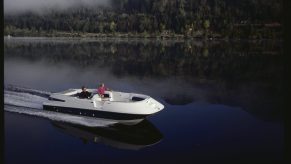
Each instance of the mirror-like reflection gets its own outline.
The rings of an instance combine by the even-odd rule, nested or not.
[[[130,125],[116,124],[109,127],[90,127],[74,124],[57,121],[53,121],[52,124],[55,127],[65,133],[71,135],[80,139],[85,143],[91,142],[96,143],[100,143],[111,146],[117,148],[123,149],[138,150],[148,146],[151,146],[161,141],[163,136],[158,129],[147,120],[144,120],[138,124],[134,125]]]
[[[64,90],[69,87],[76,88],[85,85],[95,88],[99,82],[105,82],[110,86],[118,90],[133,92],[140,92],[157,97],[161,97],[165,102],[171,105],[186,105],[198,101],[204,101],[214,104],[223,104],[236,107],[238,106],[261,119],[268,120],[280,120],[282,112],[278,105],[282,106],[284,86],[282,85],[284,80],[282,45],[281,41],[232,41],[228,42],[220,41],[205,42],[201,41],[176,41],[172,40],[160,41],[132,39],[104,39],[28,38],[5,39],[4,50],[5,66],[5,84],[19,84],[33,88],[36,86],[52,92]]]
[[[50,163],[74,163],[83,163],[87,161],[80,160],[79,155],[85,156],[89,161],[109,163],[128,163],[132,161],[141,160],[145,163],[152,163],[156,162],[165,163],[173,162],[178,163],[206,163],[205,159],[213,160],[221,163],[229,159],[245,159],[246,163],[251,163],[256,159],[260,163],[279,163],[282,159],[284,131],[282,115],[285,85],[282,85],[285,79],[282,49],[282,43],[274,41],[206,41],[148,40],[130,39],[31,38],[16,38],[4,39],[4,69],[5,97],[5,118],[7,131],[5,144],[8,154],[4,156],[11,163],[21,163],[24,158],[28,162],[37,159],[41,164],[50,159]],[[165,105],[165,110],[147,118],[158,130],[146,123],[136,126],[112,126],[101,128],[99,122],[93,123],[99,128],[89,128],[91,120],[85,121],[81,118],[62,117],[58,115],[44,114],[38,108],[47,93],[59,92],[71,88],[80,88],[83,84],[88,88],[95,88],[102,82],[111,89],[127,92],[140,93],[149,95]],[[41,115],[41,119],[25,118],[21,113],[27,113],[37,117]],[[36,135],[27,134],[22,132],[24,128],[31,129]],[[53,127],[42,116],[59,122],[53,122]],[[77,137],[90,144],[84,144],[70,135]],[[25,151],[34,153],[33,157],[22,153]],[[21,110],[15,109],[10,105],[19,105]],[[27,110],[26,107],[37,107],[37,110]],[[9,111],[17,111],[18,115],[12,115]],[[26,143],[19,139],[19,135],[25,138]],[[16,149],[13,147],[28,148],[29,151],[21,149]],[[111,125],[115,123],[109,122],[105,125]],[[16,159],[14,155],[23,156]],[[44,145],[51,149],[43,149]],[[125,151],[131,149],[140,151]],[[52,157],[50,152],[57,156]]]

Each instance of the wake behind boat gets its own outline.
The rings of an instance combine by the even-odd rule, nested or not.
[[[57,112],[83,116],[117,120],[119,123],[134,124],[140,122],[148,116],[156,113],[160,111],[165,107],[163,105],[151,97],[147,95],[134,93],[129,93],[114,91],[105,91],[105,95],[103,99],[98,95],[96,89],[88,89],[88,91],[92,93],[90,98],[79,98],[79,94],[81,93],[81,89],[71,89],[58,93],[54,93],[49,96],[49,101],[43,103],[43,109],[45,110]]]

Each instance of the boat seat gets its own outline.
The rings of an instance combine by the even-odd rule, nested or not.
[[[96,94],[92,97],[92,101],[102,101],[102,98],[97,94]]]
[[[95,108],[99,108],[103,106],[104,102],[103,104],[101,97],[97,94],[96,94],[92,97],[92,101]]]

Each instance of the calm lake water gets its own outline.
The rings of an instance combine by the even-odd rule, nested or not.
[[[284,150],[284,130],[282,113],[283,109],[283,62],[282,43],[273,41],[259,41],[255,42],[241,41],[190,41],[123,39],[77,39],[55,38],[4,38],[4,89],[5,131],[5,164],[26,163],[125,163],[236,163],[240,162],[249,163],[282,163]],[[165,105],[165,109],[134,126],[117,125],[110,121],[98,120],[88,120],[76,117],[55,114],[42,111],[42,104],[50,93],[62,91],[71,88],[80,88],[83,84],[90,88],[95,88],[102,82],[111,89],[128,92],[144,93],[151,96]]]

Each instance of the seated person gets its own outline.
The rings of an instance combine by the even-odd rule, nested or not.
[[[110,90],[110,89],[105,87],[104,83],[100,84],[100,85],[97,91],[100,97],[103,98],[104,98],[104,95],[106,90]]]
[[[91,94],[91,93],[86,90],[86,87],[82,86],[82,92],[78,94],[79,98],[90,98]]]

